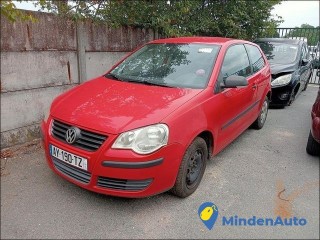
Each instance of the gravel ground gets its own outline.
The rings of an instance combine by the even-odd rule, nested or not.
[[[266,124],[260,131],[249,129],[222,152],[209,161],[204,177],[197,191],[187,199],[179,199],[169,193],[165,193],[145,199],[125,199],[101,195],[84,190],[68,182],[56,175],[47,167],[41,147],[37,144],[28,146],[26,151],[20,151],[12,157],[1,160],[1,239],[8,238],[112,238],[171,238],[206,239],[210,238],[275,239],[319,239],[319,158],[307,155],[305,149],[310,127],[310,111],[318,90],[317,86],[309,85],[308,89],[297,98],[293,105],[284,109],[270,109]],[[308,223],[304,226],[222,226],[222,217],[231,217],[236,215],[242,218],[249,218],[253,216],[260,218],[275,218],[279,215],[306,219]],[[219,209],[218,219],[213,229],[209,231],[200,220],[197,214],[199,206],[206,201],[215,203]]]

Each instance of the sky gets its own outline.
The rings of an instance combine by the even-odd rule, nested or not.
[[[273,16],[277,15],[282,16],[283,23],[281,23],[279,27],[299,27],[303,24],[306,23],[316,27],[320,25],[319,20],[319,14],[320,9],[319,2],[320,1],[314,0],[294,1],[284,1],[280,4],[275,6],[272,12]],[[32,10],[36,10],[31,1],[19,3],[14,1],[17,7],[18,8]]]
[[[284,1],[280,4],[275,6],[272,12],[273,15],[277,15],[282,16],[283,23],[278,27],[300,27],[302,24],[307,23],[315,27],[320,25],[319,20],[319,12],[320,10],[319,1],[315,0],[306,0],[302,1]]]

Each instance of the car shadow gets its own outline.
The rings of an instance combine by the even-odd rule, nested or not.
[[[274,109],[278,110],[285,109],[286,106],[269,106],[269,109],[275,110]]]

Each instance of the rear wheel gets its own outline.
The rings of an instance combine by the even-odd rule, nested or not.
[[[269,106],[269,100],[267,96],[264,101],[259,115],[255,121],[252,125],[253,128],[257,129],[261,129],[263,127],[267,117]]]
[[[208,149],[205,140],[199,137],[197,137],[191,144],[187,149],[183,157],[175,184],[171,191],[173,194],[179,197],[184,198],[192,194],[196,190],[200,183],[204,173],[208,156]]]
[[[311,79],[313,75],[313,71],[311,71],[309,78],[308,78],[302,91],[305,91],[307,89],[309,82]]]
[[[316,156],[320,155],[320,145],[313,137],[311,133],[311,130],[309,133],[309,136],[306,149],[307,153],[309,153],[311,155]]]

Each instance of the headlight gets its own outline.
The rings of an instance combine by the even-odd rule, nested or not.
[[[50,114],[50,105],[49,107],[44,113],[44,120],[46,123]]]
[[[119,149],[130,149],[137,153],[142,154],[148,154],[157,150],[163,146],[167,144],[169,135],[169,130],[167,125],[163,124],[157,124],[153,125],[126,132],[122,133],[116,140],[112,146],[112,148]]]
[[[292,75],[293,74],[286,74],[288,75],[284,75],[277,78],[273,81],[271,82],[271,86],[282,86],[287,84],[291,81]]]

